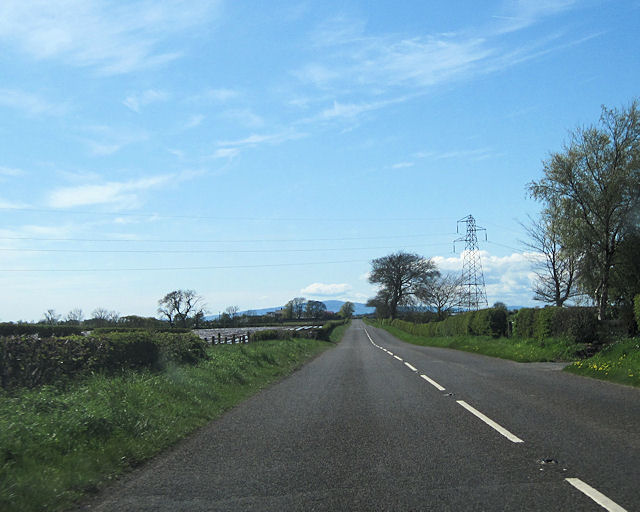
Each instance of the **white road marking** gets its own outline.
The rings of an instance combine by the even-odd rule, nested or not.
[[[396,355],[393,356],[393,357],[400,361],[403,361],[403,359]]]
[[[410,369],[415,372],[418,370],[410,364],[406,362],[404,364]]]
[[[420,377],[422,378],[438,389],[439,391],[443,391],[446,389],[443,387],[435,381],[431,379],[427,376],[423,374],[421,374]]]
[[[387,353],[392,356],[394,355],[392,352],[387,350]]]
[[[477,417],[487,424],[493,428],[505,437],[511,441],[515,443],[523,443],[524,441],[519,438],[492,420],[485,415],[468,404],[465,401],[459,400],[456,402],[459,404]]]
[[[626,512],[628,511],[614,502],[606,496],[584,482],[577,478],[566,478],[565,480],[574,487],[579,490],[605,509],[610,512]]]

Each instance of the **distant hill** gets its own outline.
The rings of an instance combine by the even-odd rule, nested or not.
[[[274,311],[281,309],[282,305],[281,306],[273,307],[258,309],[252,309],[239,312],[239,315],[250,313],[254,315],[261,316]],[[367,307],[364,303],[352,302],[355,307],[354,315],[360,315],[371,314],[375,312],[375,308]],[[346,301],[332,300],[322,301],[329,311],[337,313],[345,302]],[[214,320],[218,318],[218,315],[213,315],[205,317],[206,320]]]

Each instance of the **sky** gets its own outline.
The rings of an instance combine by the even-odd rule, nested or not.
[[[640,4],[637,0],[395,1],[63,0],[2,0],[0,8],[0,321],[38,321],[49,308],[63,316],[79,307],[87,318],[98,307],[129,315],[156,316],[157,300],[174,289],[192,289],[202,296],[213,315],[234,304],[245,310],[282,305],[294,297],[365,301],[377,291],[367,280],[371,260],[401,250],[433,258],[441,272],[460,272],[465,245],[454,240],[464,235],[465,224],[458,221],[472,214],[480,228],[478,239],[489,304],[532,305],[532,255],[524,249],[524,224],[541,209],[527,194],[527,184],[542,177],[544,160],[563,147],[572,129],[598,122],[601,106],[624,108],[637,96],[640,79]]]

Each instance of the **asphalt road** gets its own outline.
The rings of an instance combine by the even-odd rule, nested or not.
[[[383,331],[355,321],[340,344],[279,383],[248,400],[174,448],[128,476],[85,505],[82,510],[110,511],[289,510],[419,510],[450,511],[559,510],[565,511],[640,510],[640,390],[560,373],[558,364],[521,364],[445,349],[419,347],[403,343]]]

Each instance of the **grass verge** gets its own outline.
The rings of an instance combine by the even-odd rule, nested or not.
[[[564,369],[567,371],[579,375],[586,376],[633,386],[640,387],[640,338],[621,340],[608,346],[590,358],[575,362]]]
[[[95,492],[115,477],[165,449],[268,384],[291,372],[305,361],[329,347],[331,343],[307,339],[265,341],[248,345],[217,346],[209,349],[209,359],[195,366],[173,367],[162,373],[134,372],[115,377],[96,375],[62,389],[50,386],[34,390],[21,390],[10,393],[0,392],[0,511],[62,510],[88,492]]]
[[[417,345],[449,348],[522,362],[565,361],[571,361],[579,358],[579,354],[584,350],[584,345],[558,339],[548,339],[541,342],[536,340],[507,338],[494,338],[486,336],[425,337],[414,335],[392,326],[384,325],[378,322],[369,322],[373,326],[382,328],[403,341]]]

